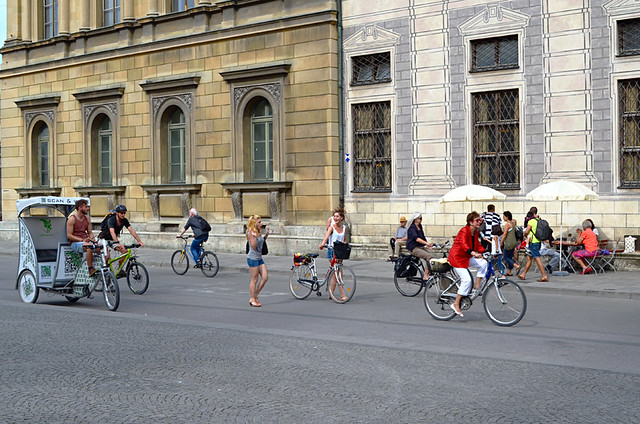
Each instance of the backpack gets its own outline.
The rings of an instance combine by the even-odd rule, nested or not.
[[[515,229],[515,235],[516,239],[518,242],[522,242],[524,239],[524,230],[522,226],[516,226]]]
[[[417,267],[412,267],[410,262],[415,262],[420,259],[415,258],[412,256],[402,256],[396,263],[394,267],[394,271],[396,276],[400,278],[406,278],[415,276],[417,273]]]
[[[209,233],[212,229],[209,223],[203,218],[201,216],[197,215],[197,219],[199,222],[201,227],[201,231]]]
[[[108,221],[111,217],[115,216],[115,210],[110,210],[104,217],[101,223],[100,228],[101,232],[99,237],[102,238],[106,238],[102,236],[105,235],[109,233]]]
[[[550,239],[553,231],[550,227],[548,222],[547,221],[542,219],[538,219],[538,222],[535,233],[535,237],[540,241],[545,241]]]
[[[492,227],[491,235],[500,236],[504,233],[500,224],[494,224]]]

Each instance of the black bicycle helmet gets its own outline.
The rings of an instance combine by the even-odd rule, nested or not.
[[[126,206],[121,204],[115,208],[116,213],[117,212],[126,212],[127,210]]]

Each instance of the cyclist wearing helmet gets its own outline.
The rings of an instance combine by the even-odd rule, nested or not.
[[[107,227],[106,231],[102,231],[99,236],[102,240],[111,241],[117,243],[113,248],[117,251],[124,254],[128,250],[120,243],[119,238],[122,228],[126,228],[138,243],[143,247],[144,245],[126,217],[125,218],[127,210],[126,206],[121,204],[115,208],[115,214],[107,219]],[[103,242],[104,247],[106,248],[106,242]]]

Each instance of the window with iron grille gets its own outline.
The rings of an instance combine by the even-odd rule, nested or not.
[[[474,127],[473,144],[473,183],[498,189],[519,189],[520,162],[519,139],[519,100],[518,89],[473,94],[473,123]]]
[[[640,55],[640,18],[623,20],[617,22],[618,34],[618,54],[621,56],[636,55]]]
[[[390,52],[383,53],[381,53],[352,57],[352,67],[353,69],[351,85],[354,86],[374,84],[391,82],[390,57]]]
[[[374,102],[376,103],[356,104],[352,106],[353,132],[354,192],[387,192],[391,190],[391,119],[390,102]]]
[[[620,175],[621,187],[628,188],[640,188],[640,79],[632,79],[619,82],[619,87],[620,133]]]
[[[517,35],[485,39],[471,41],[472,57],[471,71],[476,72],[497,70],[518,68],[518,39]]]

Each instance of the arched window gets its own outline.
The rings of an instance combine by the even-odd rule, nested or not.
[[[94,138],[94,149],[95,155],[92,159],[97,173],[95,176],[95,181],[97,181],[98,185],[112,185],[112,147],[113,133],[111,120],[106,116],[103,115],[98,127],[96,136]]]
[[[273,111],[269,102],[262,97],[254,106],[251,113],[251,133],[252,155],[252,179],[258,181],[273,181]]]
[[[186,127],[185,116],[182,110],[178,107],[172,107],[167,112],[168,116],[167,127],[167,138],[166,147],[163,145],[163,154],[166,158],[167,170],[167,183],[183,183],[186,179],[185,137]]]
[[[43,31],[44,39],[52,38],[58,35],[58,0],[42,0],[42,5],[43,21]]]
[[[50,134],[49,127],[43,122],[39,122],[34,128],[32,143],[32,156],[33,160],[32,164],[32,176],[33,186],[46,187],[50,187],[50,168],[49,164],[50,150]]]
[[[120,0],[102,0],[103,6],[103,26],[111,26],[121,22],[121,13]]]

